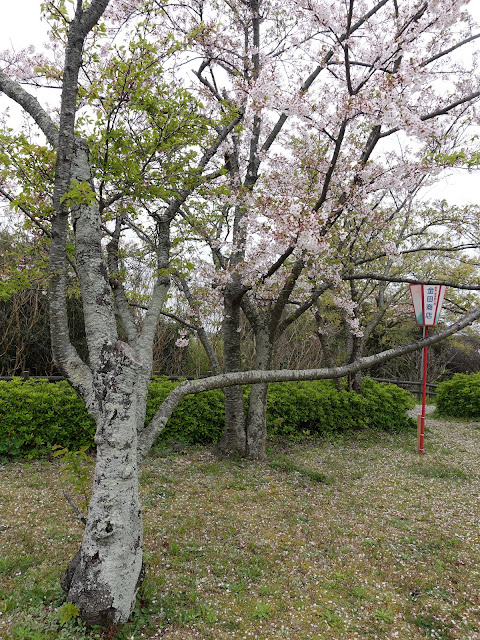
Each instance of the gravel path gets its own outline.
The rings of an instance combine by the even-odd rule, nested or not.
[[[414,418],[421,414],[422,406],[423,405],[419,404],[414,407],[414,408],[407,411],[408,415]],[[435,410],[435,406],[433,405],[426,405],[425,411],[426,415],[433,412]]]

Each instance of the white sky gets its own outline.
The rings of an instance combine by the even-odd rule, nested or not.
[[[12,48],[18,50],[32,44],[39,48],[46,39],[46,24],[40,20],[40,8],[41,0],[4,0],[2,8],[2,28],[0,34],[0,51]],[[426,192],[426,197],[430,199],[439,199],[444,198],[453,204],[480,204],[480,175],[479,171],[470,173],[458,170],[455,174],[448,176]],[[480,24],[480,0],[472,0],[468,8]],[[336,3],[339,0],[331,0]],[[5,104],[3,100],[1,104]]]
[[[13,47],[18,50],[31,44],[41,44],[46,38],[46,25],[40,21],[40,10],[41,0],[18,0],[3,2],[2,13],[2,28],[0,38],[0,51]]]

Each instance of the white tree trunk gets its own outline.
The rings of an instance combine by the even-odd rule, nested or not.
[[[138,491],[139,464],[137,454],[137,415],[136,398],[133,370],[125,370],[112,376],[107,395],[97,418],[97,431],[96,435],[97,455],[93,490],[81,549],[72,561],[62,582],[62,586],[67,593],[67,599],[79,607],[83,621],[91,625],[105,625],[127,621],[135,605],[136,593],[143,578],[142,561],[142,522]],[[103,391],[107,384],[104,378]]]

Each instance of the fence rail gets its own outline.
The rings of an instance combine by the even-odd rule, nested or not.
[[[422,393],[422,381],[414,381],[380,378],[373,378],[373,381],[393,384],[419,395]],[[21,376],[16,376],[24,379],[25,380],[41,380],[53,383],[66,380],[66,377],[51,375],[53,376],[30,376],[29,371],[23,371]],[[191,380],[196,379],[194,376],[166,376],[170,381],[185,380],[183,379]],[[438,384],[433,383],[427,383],[427,395],[435,395]],[[0,376],[0,381],[10,381],[14,379],[12,376]],[[206,376],[198,376],[201,378]]]
[[[67,381],[66,377],[54,375],[48,376],[42,376],[30,375],[30,371],[23,371],[20,375],[14,376],[0,376],[0,381],[11,381],[15,379],[20,378],[24,380],[37,380],[52,383],[63,381]],[[185,380],[192,380],[207,377],[209,376],[166,376],[168,380],[172,381]]]
[[[372,378],[374,381],[387,383],[394,384],[400,387],[417,394],[421,395],[422,391],[422,381],[412,381],[392,379],[376,378]],[[428,383],[427,381],[426,385],[427,395],[435,395],[438,384],[434,383]]]
[[[20,375],[14,376],[0,376],[0,381],[11,381],[20,378],[24,380],[41,380],[54,383],[54,382],[58,382],[66,380],[66,378],[62,376],[50,375],[52,376],[31,376],[28,371],[23,371]]]

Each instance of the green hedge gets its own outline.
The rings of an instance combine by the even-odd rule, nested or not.
[[[294,383],[277,383],[270,385],[267,403],[267,427],[270,434],[296,438],[303,433],[326,435],[358,429],[375,428],[392,431],[400,430],[414,426],[414,421],[406,415],[407,409],[414,406],[414,400],[411,394],[393,384],[377,383],[366,377],[363,382],[361,395],[347,390],[338,391],[331,380]]]
[[[346,391],[337,391],[331,381],[272,384],[269,389],[267,412],[267,427],[270,435],[298,439],[307,434],[329,435],[354,429],[373,428],[397,430],[414,426],[414,421],[407,416],[406,411],[413,403],[413,396],[394,385],[381,384],[365,379],[361,395]],[[18,379],[10,382],[0,382],[0,457],[7,458],[27,457],[31,458],[49,454],[53,445],[58,444],[75,451],[86,445],[93,445],[94,422],[87,414],[83,403],[74,390],[65,382],[53,384],[39,381],[23,381]],[[224,420],[224,397],[220,389],[186,397],[173,413],[161,437],[165,440],[177,439],[187,443],[206,444],[216,442],[222,433]],[[165,379],[156,379],[150,383],[146,421],[150,421],[155,412],[175,384]],[[245,388],[246,399],[249,390]]]
[[[436,395],[436,410],[438,415],[467,418],[480,418],[480,373],[474,374],[455,374],[452,379],[438,384]]]
[[[50,383],[39,381],[25,381],[17,379],[8,382],[0,381],[0,456],[13,458],[22,456],[32,458],[50,453],[53,445],[60,444],[72,450],[79,450],[83,445],[92,445],[95,432],[95,422],[88,416],[84,404],[75,391],[66,382]]]

